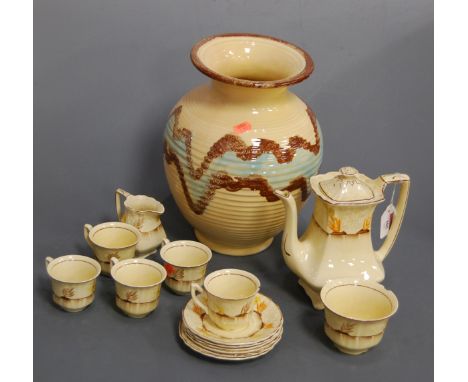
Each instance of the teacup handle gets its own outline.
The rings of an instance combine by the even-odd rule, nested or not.
[[[52,257],[49,256],[45,258],[45,263],[46,269],[50,263],[54,260]]]
[[[200,300],[197,295],[197,292],[203,293],[204,292],[203,288],[199,285],[195,283],[192,283],[191,286],[191,292],[192,300],[193,298],[195,304],[201,308],[207,315],[208,313],[208,307],[200,301]]]
[[[116,257],[111,257],[110,262],[110,269],[112,269],[112,267],[116,265],[119,261]]]
[[[91,243],[89,239],[89,233],[93,227],[92,225],[88,224],[84,224],[84,237],[86,241],[87,241],[90,246],[91,244]]]
[[[125,197],[126,198],[131,195],[130,193],[120,188],[117,188],[115,192],[115,199],[117,216],[119,221],[121,221],[122,214],[121,209],[121,196]]]

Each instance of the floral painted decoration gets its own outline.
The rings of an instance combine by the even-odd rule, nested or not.
[[[194,304],[192,309],[197,315],[201,316],[205,313],[204,312],[198,305]]]
[[[74,296],[74,288],[63,288],[62,293],[63,293],[63,297],[68,298],[70,298]]]
[[[331,216],[329,220],[329,227],[332,231],[334,233],[341,233],[341,223],[340,219],[334,216]]]
[[[343,323],[340,328],[340,331],[344,333],[349,334],[354,328],[354,324],[347,322],[343,322]]]
[[[370,218],[366,218],[363,223],[363,225],[362,230],[365,231],[369,231],[370,229],[370,225],[371,223]]]
[[[250,304],[246,304],[242,307],[241,311],[241,315],[247,314],[249,312],[250,308]]]
[[[255,300],[256,307],[256,311],[261,314],[267,307],[266,303],[258,296],[257,296]]]
[[[180,268],[177,268],[172,265],[168,263],[166,263],[165,262],[164,267],[166,270],[168,277],[176,279],[182,279],[184,276],[184,270]]]
[[[138,298],[137,292],[135,291],[128,291],[126,294],[126,300],[130,302],[133,302],[137,300]]]

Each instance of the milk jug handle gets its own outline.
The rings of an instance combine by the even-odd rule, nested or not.
[[[126,198],[131,195],[130,193],[120,188],[117,188],[115,192],[115,200],[117,216],[119,221],[121,221],[122,214],[121,205],[121,196],[125,197]]]
[[[379,261],[383,261],[386,257],[392,248],[398,235],[404,216],[408,198],[410,186],[410,177],[405,174],[396,173],[392,174],[383,175],[380,177],[383,182],[383,189],[389,184],[393,184],[397,183],[400,184],[400,191],[396,207],[396,211],[390,228],[388,234],[380,247],[376,252],[376,255]]]

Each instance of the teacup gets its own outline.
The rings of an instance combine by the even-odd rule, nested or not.
[[[235,269],[224,269],[213,272],[206,277],[203,284],[203,288],[196,283],[192,283],[191,290],[191,294],[195,304],[203,310],[209,317],[213,323],[223,330],[240,330],[246,328],[249,324],[253,306],[254,298],[260,290],[260,282],[256,276],[246,271]],[[197,295],[197,291],[201,293],[206,292],[206,304],[201,301]]]
[[[191,292],[191,282],[202,283],[205,276],[208,262],[212,259],[212,251],[205,245],[195,241],[182,240],[171,242],[167,239],[164,239],[160,254],[164,262],[164,267],[167,272],[167,276],[165,283],[174,293],[183,295]]]
[[[89,224],[84,224],[84,237],[92,249],[95,256],[98,260],[101,266],[103,274],[109,274],[110,270],[110,259],[114,257],[120,260],[134,258],[137,244],[141,238],[140,233],[137,228],[129,224],[118,222],[106,222],[93,227]]]
[[[334,280],[329,282],[321,289],[321,296],[325,309],[325,332],[339,350],[347,354],[356,355],[363,353],[380,343],[387,325],[389,318],[395,314],[398,308],[398,301],[394,293],[386,289],[382,285],[375,282],[348,280]]]
[[[128,259],[120,261],[115,258],[111,258],[111,275],[115,282],[116,294],[116,305],[120,309],[127,315],[134,318],[143,318],[156,309],[158,305],[159,301],[161,286],[167,275],[166,270],[157,262],[141,258]]]
[[[79,312],[88,306],[94,301],[96,285],[96,279],[101,272],[101,268],[98,262],[88,257],[84,256],[71,254],[59,257],[55,259],[48,257],[45,260],[46,270],[52,282],[53,297],[53,301],[63,309],[69,312]]]

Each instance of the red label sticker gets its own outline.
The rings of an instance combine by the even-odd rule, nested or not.
[[[241,134],[252,129],[252,128],[251,124],[247,121],[245,121],[235,126],[234,127],[233,129],[235,133]]]
[[[175,273],[176,270],[175,269],[171,264],[165,263],[164,265],[164,269],[165,268],[168,275],[171,276]]]

